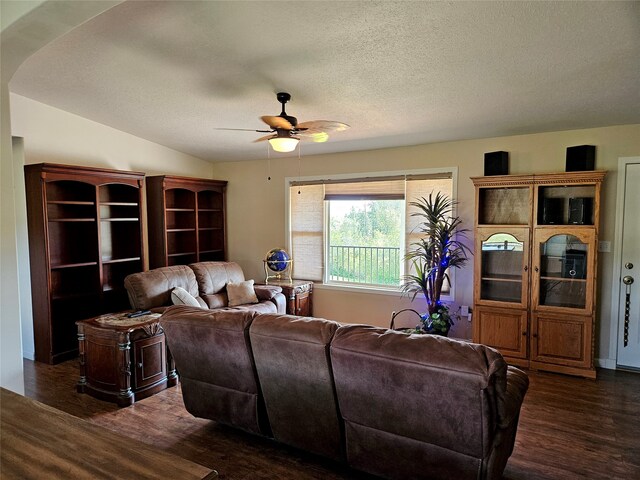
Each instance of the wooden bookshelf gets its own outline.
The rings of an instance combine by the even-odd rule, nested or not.
[[[147,199],[150,253],[150,268],[206,261],[221,261],[226,259],[225,208],[225,199],[226,181],[170,176],[147,176]]]
[[[25,171],[34,326],[35,355],[38,362],[56,363],[78,355],[78,342],[75,322],[101,314],[130,308],[123,284],[125,275],[143,270],[145,259],[141,219],[144,173],[51,164],[25,165]]]

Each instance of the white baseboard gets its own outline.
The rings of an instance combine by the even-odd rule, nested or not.
[[[23,350],[23,358],[30,360],[35,361],[35,353],[33,352],[24,352]]]
[[[595,361],[595,366],[597,367],[614,370],[616,369],[616,360],[614,359],[608,359],[596,358]]]

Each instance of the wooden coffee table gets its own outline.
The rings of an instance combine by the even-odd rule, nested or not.
[[[159,323],[160,314],[151,314],[129,319],[126,312],[119,312],[77,322],[80,358],[80,377],[77,387],[78,392],[86,393],[101,399],[114,402],[123,407],[177,384],[178,380],[174,362],[167,348],[163,329]]]

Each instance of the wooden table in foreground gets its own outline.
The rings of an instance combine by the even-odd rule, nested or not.
[[[212,479],[217,477],[217,472],[172,454],[123,436],[16,393],[0,388],[0,403],[1,407],[0,424],[1,436],[0,453],[1,475],[3,480],[58,479],[150,479],[171,478],[184,480],[193,479]]]

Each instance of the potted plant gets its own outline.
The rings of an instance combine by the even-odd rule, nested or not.
[[[403,277],[402,293],[410,296],[412,302],[419,293],[425,297],[428,311],[420,315],[421,322],[415,331],[438,334],[446,336],[454,322],[447,306],[441,303],[441,294],[445,279],[449,282],[448,269],[463,267],[466,263],[471,250],[458,239],[466,236],[467,229],[461,228],[461,218],[452,216],[454,201],[439,192],[409,204],[418,209],[411,216],[422,217],[417,230],[424,235],[420,240],[411,244],[404,258],[411,261],[414,270]]]

